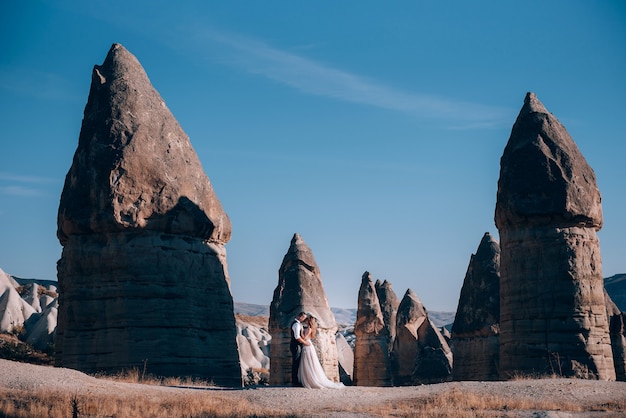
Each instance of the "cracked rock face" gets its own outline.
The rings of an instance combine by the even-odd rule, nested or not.
[[[314,316],[317,320],[318,327],[316,336],[312,341],[317,351],[320,362],[328,378],[334,381],[339,381],[340,377],[339,373],[338,352],[335,336],[338,328],[324,291],[320,272],[311,250],[299,234],[294,234],[289,248],[283,259],[279,271],[278,284],[274,291],[273,297],[270,308],[269,331],[271,335],[270,351],[271,355],[270,384],[282,385],[291,383],[291,355],[289,347],[291,336],[291,325],[299,312],[305,312]]]
[[[626,312],[621,312],[620,310],[605,290],[605,298],[607,310],[607,314],[609,321],[609,326],[612,350],[616,376],[616,380],[621,381],[626,381]]]
[[[451,380],[453,362],[452,353],[444,337],[439,330],[428,317],[428,313],[421,301],[412,290],[408,289],[401,301],[397,311],[396,334],[391,355],[393,375],[393,382],[395,386],[417,385],[421,384],[438,383]]]
[[[58,212],[58,237],[64,249],[57,268],[60,290],[56,351],[57,365],[89,372],[111,372],[137,367],[159,376],[195,376],[230,386],[242,386],[236,341],[236,331],[224,244],[230,239],[231,225],[188,138],[150,82],[139,61],[121,45],[114,43],[102,65],[94,67],[91,87],[73,163],[66,177]]]
[[[354,383],[359,386],[392,386],[392,380],[390,358],[391,335],[390,328],[395,329],[395,322],[391,328],[385,321],[385,314],[381,308],[377,290],[370,273],[366,271],[362,277],[358,298],[357,316],[354,330],[356,338],[354,352]],[[381,284],[377,282],[379,289]],[[388,316],[393,313],[389,312]],[[395,312],[393,314],[395,320]]]
[[[502,157],[495,215],[496,226],[499,230],[501,250],[500,370],[501,377],[508,378],[516,374],[552,374],[582,378],[611,380],[615,378],[603,289],[600,249],[596,232],[602,227],[601,199],[594,173],[565,129],[553,115],[549,113],[533,93],[529,93],[515,123]]]
[[[471,258],[460,294],[458,306],[451,334],[454,357],[454,367],[453,374],[454,380],[498,380],[499,354],[500,289],[500,248],[498,243],[489,233],[485,233],[475,254]]]

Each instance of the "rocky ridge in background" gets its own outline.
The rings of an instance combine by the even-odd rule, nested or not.
[[[606,290],[609,294],[613,302],[614,302],[621,312],[626,312],[626,274],[617,274],[610,277],[604,279],[604,285]]]
[[[60,292],[55,358],[57,365],[87,372],[117,372],[123,369],[146,366],[149,373],[162,376],[189,376],[212,380],[219,385],[242,386],[236,340],[236,328],[224,245],[230,239],[231,225],[187,136],[152,85],[139,61],[121,45],[113,44],[103,64],[94,66],[91,85],[75,156],[67,174],[59,205],[57,234],[63,250],[57,266]]]

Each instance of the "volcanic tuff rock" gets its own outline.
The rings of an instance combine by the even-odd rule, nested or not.
[[[289,348],[291,336],[291,325],[299,312],[304,311],[314,316],[318,322],[318,331],[313,343],[317,350],[320,362],[328,378],[334,381],[339,381],[338,354],[335,337],[338,328],[333,314],[329,306],[322,283],[320,272],[311,250],[299,234],[294,234],[289,249],[285,255],[279,270],[278,284],[274,291],[273,297],[270,308],[269,331],[271,335],[271,363],[270,384],[291,384],[291,354]]]
[[[354,351],[354,383],[359,386],[391,386],[392,382],[390,358],[389,354],[390,336],[389,327],[385,323],[378,296],[373,280],[369,272],[365,272],[362,276],[361,284],[359,289],[356,321],[354,329],[356,339]]]
[[[22,329],[18,337],[40,351],[47,350],[54,344],[58,307],[56,282],[43,280],[25,279],[10,276],[0,269],[0,332],[10,332]]]
[[[392,288],[392,284],[386,280],[380,283],[380,280],[376,280],[375,287],[383,317],[385,328],[387,330],[389,337],[389,350],[391,351],[393,339],[395,338],[396,319],[397,311],[400,301]]]
[[[483,237],[475,255],[472,254],[461,291],[456,315],[451,332],[452,344],[451,348],[454,355],[454,365],[453,376],[454,380],[498,380],[499,352],[500,282],[499,266],[500,262],[500,248],[498,242],[487,232]]]
[[[145,365],[149,373],[164,376],[192,376],[212,380],[218,385],[238,386],[242,384],[237,348],[235,323],[224,245],[230,238],[231,225],[188,138],[150,82],[140,62],[121,45],[113,44],[102,66],[94,66],[91,87],[73,163],[66,177],[58,212],[58,237],[64,249],[58,267],[60,292],[56,350],[57,365],[89,372],[102,371],[110,372]]]
[[[502,156],[495,217],[501,240],[500,331],[500,372],[503,379],[519,373],[535,373],[612,380],[615,376],[603,290],[600,249],[596,231],[602,227],[601,199],[594,173],[565,129],[553,115],[549,113],[533,93],[528,93]]]
[[[609,327],[611,342],[614,363],[616,375],[616,379],[620,381],[626,381],[626,312],[621,312],[618,307],[613,301],[605,289],[605,298],[607,310],[607,315],[609,319]]]
[[[36,309],[24,300],[16,290],[17,284],[10,276],[0,269],[0,332],[11,332],[14,328],[23,326],[25,322],[34,314],[36,313]]]
[[[241,366],[242,375],[246,375],[248,369],[265,369],[269,370],[270,365],[269,348],[271,337],[266,328],[252,323],[247,322],[239,318],[236,318],[237,336],[238,347]]]
[[[393,371],[393,384],[397,386],[436,383],[451,380],[452,376],[452,353],[445,339],[437,328],[428,317],[426,309],[415,293],[409,288],[399,304],[397,315],[396,337],[394,341],[391,359]]]

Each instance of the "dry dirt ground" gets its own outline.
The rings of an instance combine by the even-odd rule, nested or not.
[[[361,417],[369,414],[361,412],[351,412],[358,408],[413,399],[425,398],[456,390],[466,393],[498,396],[513,400],[529,398],[572,403],[584,405],[616,401],[626,402],[626,382],[611,382],[565,379],[527,379],[504,382],[454,382],[408,387],[379,388],[371,387],[349,387],[339,390],[319,390],[285,387],[264,387],[237,389],[202,387],[190,388],[158,386],[118,382],[96,378],[74,370],[29,364],[0,359],[0,388],[38,391],[63,389],[73,394],[94,393],[104,394],[137,393],[158,395],[168,393],[204,392],[209,396],[220,396],[235,401],[244,399],[260,407],[276,408],[301,417]],[[502,417],[559,417],[626,416],[624,413],[544,411],[540,410],[510,411],[502,411]]]

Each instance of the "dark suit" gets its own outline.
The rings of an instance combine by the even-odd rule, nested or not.
[[[302,348],[302,344],[297,340],[294,334],[293,327],[295,323],[300,321],[294,320],[291,325],[290,328],[291,339],[290,344],[290,349],[292,356],[292,370],[291,377],[293,386],[301,386],[298,377],[298,373],[300,360]]]

